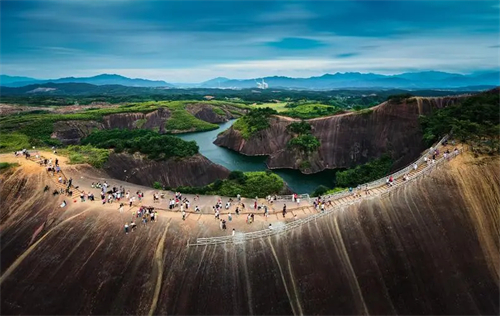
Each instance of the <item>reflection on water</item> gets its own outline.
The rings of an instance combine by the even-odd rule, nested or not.
[[[263,171],[267,170],[265,163],[267,157],[263,156],[246,156],[225,148],[214,145],[213,143],[219,133],[229,128],[236,120],[233,120],[220,124],[219,128],[215,130],[204,132],[184,134],[177,135],[181,138],[187,141],[196,141],[200,149],[200,153],[215,163],[222,165],[230,170],[253,171]],[[305,175],[296,170],[288,169],[272,170],[284,179],[292,190],[299,193],[311,193],[319,185],[333,186],[333,171],[326,171],[311,175]]]

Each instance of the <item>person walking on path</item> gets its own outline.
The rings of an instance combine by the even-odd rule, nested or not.
[[[282,213],[283,217],[284,219],[287,212],[286,209],[286,204],[284,204]]]

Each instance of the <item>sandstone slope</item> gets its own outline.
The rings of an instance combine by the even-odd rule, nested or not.
[[[45,174],[19,169],[1,174],[0,199],[2,213],[0,218],[1,256],[1,273],[0,282],[2,314],[90,314],[94,315],[117,314],[336,314],[340,315],[381,314],[451,314],[498,315],[500,247],[499,243],[500,169],[498,158],[475,159],[465,154],[418,180],[396,189],[383,199],[367,199],[344,210],[308,223],[286,234],[250,241],[241,245],[186,247],[187,241],[198,236],[212,236],[212,230],[194,217],[185,221],[167,218],[160,213],[160,221],[126,235],[122,232],[123,219],[119,212],[101,208],[98,204],[76,203],[66,210],[58,208],[59,200],[43,193]]]

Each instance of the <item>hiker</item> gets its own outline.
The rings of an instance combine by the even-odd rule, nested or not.
[[[225,230],[226,230],[227,226],[226,228],[226,221],[224,220],[222,220],[222,229]]]
[[[64,200],[61,204],[60,207],[62,208],[66,206],[67,204],[68,203]]]
[[[413,166],[414,171],[415,171],[419,168],[418,167],[417,163],[414,163]]]
[[[273,228],[271,222],[268,227],[271,231]]]
[[[80,195],[81,202],[84,202],[85,201],[84,196],[84,192],[81,192]]]
[[[236,208],[235,212],[238,217],[239,215],[239,207],[236,207]]]
[[[231,222],[232,221],[232,217],[231,213],[228,213],[228,221]]]
[[[286,210],[286,204],[284,204],[282,213],[283,217],[284,219],[286,214],[287,213]]]
[[[297,220],[297,215],[295,213],[294,218],[294,220]]]
[[[58,161],[59,163],[58,158],[56,158],[55,161],[55,165],[58,166],[59,165]]]
[[[128,234],[129,228],[128,224],[126,223],[125,222],[124,229],[126,234]]]
[[[237,195],[238,202],[241,202],[241,196],[242,195],[238,194]]]
[[[200,212],[200,210],[198,206],[195,206],[195,212]]]
[[[232,236],[235,236],[235,230],[233,227],[232,232]]]
[[[122,203],[120,203],[119,210],[120,213],[122,213],[124,209],[124,204]]]
[[[133,221],[132,220],[130,225],[131,227],[131,232],[133,232],[134,231],[136,227],[136,223]]]
[[[182,220],[185,220],[186,218],[186,213],[183,209],[182,214]]]

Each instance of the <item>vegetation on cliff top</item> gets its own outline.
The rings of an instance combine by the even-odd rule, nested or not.
[[[424,134],[424,140],[430,145],[451,131],[453,136],[462,141],[472,143],[473,145],[480,144],[489,146],[494,151],[499,152],[499,144],[498,137],[500,130],[500,123],[499,108],[500,100],[498,90],[493,90],[469,97],[459,104],[436,110],[431,114],[427,116],[421,116],[420,121]]]
[[[356,166],[355,168],[348,169],[344,171],[340,171],[336,173],[336,186],[341,187],[352,187],[372,181],[376,180],[388,175],[390,172],[393,161],[389,155],[385,154],[379,158],[371,161],[365,164]]]
[[[102,167],[109,157],[109,149],[104,149],[96,148],[90,145],[81,146],[75,145],[71,145],[66,148],[59,150],[59,154],[63,155],[68,157],[70,164],[78,164],[87,163],[91,165],[96,168]]]
[[[113,114],[126,113],[149,113],[161,108],[165,108],[171,111],[172,115],[167,121],[165,127],[167,131],[174,131],[178,132],[187,131],[203,131],[215,129],[217,125],[200,120],[186,110],[187,104],[202,103],[199,101],[167,101],[153,102],[131,103],[115,107],[98,108],[85,110],[80,112],[63,114],[59,113],[37,113],[33,112],[16,114],[0,117],[0,134],[4,134],[16,132],[27,136],[31,145],[40,146],[46,145],[50,146],[55,145],[62,145],[57,139],[52,139],[51,136],[54,131],[54,123],[60,121],[78,120],[81,121],[102,121],[105,116]],[[228,102],[211,102],[203,102],[215,107],[225,107],[233,113],[242,114],[244,109],[248,108],[246,105]],[[140,119],[135,126],[145,124]],[[4,148],[8,147],[4,142]]]
[[[127,151],[131,154],[138,152],[147,155],[148,159],[159,160],[167,160],[173,157],[188,157],[197,154],[199,149],[195,141],[185,141],[177,137],[169,135],[161,135],[155,132],[148,130],[126,130],[115,129],[111,130],[99,130],[92,133],[80,142],[84,145],[89,144],[98,148],[113,149],[117,152]]]
[[[247,139],[258,132],[265,129],[269,127],[269,117],[274,114],[278,114],[276,110],[269,108],[256,108],[250,110],[246,115],[240,118],[234,123],[232,127],[236,130],[240,131],[243,138]]]
[[[194,194],[220,195],[225,196],[234,197],[240,194],[241,196],[254,198],[255,196],[262,197],[279,193],[284,187],[284,182],[282,178],[275,174],[269,171],[263,172],[250,172],[232,171],[226,180],[218,180],[206,186],[200,187],[188,187],[184,186],[176,188],[175,190],[180,192]]]
[[[303,152],[307,154],[311,153],[317,150],[321,146],[320,141],[316,137],[311,134],[312,127],[309,123],[305,121],[299,122],[294,122],[287,126],[287,130],[295,134],[295,137],[291,138],[288,143],[288,146],[292,148],[296,148]]]
[[[25,148],[31,148],[30,142],[29,141],[29,137],[26,135],[18,133],[0,133],[0,152],[4,152],[15,151]]]
[[[287,105],[288,110],[280,113],[280,114],[291,117],[296,118],[304,119],[308,119],[337,114],[345,112],[344,110],[335,106],[315,103],[305,104],[295,106]]]
[[[0,172],[3,172],[11,168],[19,166],[19,164],[18,163],[14,163],[0,162]]]

